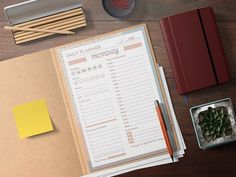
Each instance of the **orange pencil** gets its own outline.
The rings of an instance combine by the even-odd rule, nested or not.
[[[172,159],[173,161],[173,153],[170,142],[169,137],[167,133],[167,130],[165,122],[163,116],[161,109],[161,108],[158,101],[156,99],[155,104],[155,105],[157,116],[159,119],[160,123],[163,133],[164,137],[167,147],[168,152]]]

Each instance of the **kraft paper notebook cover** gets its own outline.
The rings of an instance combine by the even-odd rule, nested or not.
[[[0,76],[2,84],[0,91],[1,92],[0,97],[1,103],[0,110],[1,114],[0,125],[0,157],[1,161],[0,170],[0,176],[5,177],[36,176],[34,177],[78,176],[82,174],[82,173],[75,145],[68,121],[67,114],[59,86],[56,74],[51,57],[50,50],[40,52],[1,62],[0,67],[1,72]],[[50,133],[45,134],[20,140],[17,131],[12,112],[12,108],[17,105],[41,98],[45,98],[49,109],[55,131]]]
[[[112,125],[113,119],[101,123],[105,125],[99,127],[97,123],[89,124],[84,132],[83,127],[91,122],[83,123],[78,115],[77,106],[86,106],[79,102],[85,102],[92,98],[99,99],[98,94],[102,94],[110,89],[94,86],[100,90],[94,90],[88,94],[80,91],[81,97],[89,96],[89,99],[78,99],[78,102],[73,99],[77,99],[76,92],[71,93],[72,86],[79,90],[83,85],[87,86],[85,91],[92,91],[89,82],[97,84],[105,77],[112,80],[116,76],[110,77],[106,76],[101,72],[110,69],[110,74],[114,73],[111,64],[115,66],[114,62],[120,62],[123,55],[118,55],[107,63],[102,62],[102,57],[108,57],[106,61],[110,60],[109,56],[124,52],[129,52],[136,48],[146,45],[147,55],[153,68],[149,70],[149,76],[155,75],[155,80],[158,81],[158,91],[162,105],[166,122],[168,127],[171,132],[168,132],[171,139],[171,144],[175,152],[176,158],[183,156],[185,146],[176,120],[173,113],[173,109],[170,104],[169,98],[160,76],[160,71],[155,69],[155,63],[153,54],[145,25],[140,25],[121,30],[63,46],[4,61],[0,63],[0,76],[1,80],[0,95],[1,104],[0,109],[1,116],[0,123],[0,177],[18,177],[22,176],[27,177],[69,177],[67,176],[76,177],[86,175],[99,176],[109,176],[159,164],[167,163],[171,162],[164,143],[161,132],[155,132],[160,138],[158,141],[164,146],[157,151],[150,151],[147,146],[144,153],[140,155],[135,155],[116,161],[117,155],[111,156],[105,160],[99,157],[107,154],[95,154],[98,156],[91,156],[91,152],[94,153],[99,149],[88,149],[90,143],[95,143],[97,137],[93,138],[94,132],[103,129]],[[12,108],[18,105],[43,98],[47,104],[54,131],[44,134],[23,139],[19,139],[12,112]],[[97,65],[90,68],[84,68],[88,56],[81,58],[73,58],[78,52],[83,53],[88,53]],[[107,40],[115,40],[118,42],[113,49],[108,48],[107,53],[101,49],[103,42]],[[132,41],[131,45],[122,46],[122,48],[116,48],[122,42],[128,45],[128,41],[118,40],[128,34],[128,40]],[[84,80],[78,80],[74,75],[85,74]],[[91,110],[80,115],[85,117],[95,110]],[[93,70],[100,75],[86,75]],[[91,54],[92,50],[101,50],[101,53]],[[87,50],[81,48],[92,45],[93,47]],[[132,144],[134,139],[129,136],[128,141]],[[112,153],[124,156],[124,153],[112,152],[108,153]],[[135,69],[141,65],[138,62]],[[158,127],[158,120],[154,128]],[[121,99],[119,95],[115,99]],[[122,106],[121,101],[118,106]],[[90,135],[87,139],[85,135]],[[132,53],[126,53],[127,56]],[[62,63],[68,60],[68,63]],[[77,50],[79,46],[81,50]],[[90,109],[94,107],[86,107]],[[124,114],[121,109],[121,114]],[[119,151],[123,152],[121,148]],[[80,82],[79,86],[76,85]]]
[[[220,84],[228,81],[230,77],[223,49],[218,32],[213,10],[209,7],[187,12],[164,18],[160,22],[161,27],[163,35],[166,45],[170,62],[171,64],[176,83],[178,93],[182,94],[207,87]]]

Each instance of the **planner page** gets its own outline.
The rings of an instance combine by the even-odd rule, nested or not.
[[[60,48],[59,53],[60,61],[63,65],[63,69],[76,112],[78,121],[78,126],[81,126],[90,162],[89,167],[93,170],[99,169],[143,158],[151,157],[155,155],[167,153],[166,149],[166,145],[159,121],[156,112],[154,102],[156,100],[160,100],[161,94],[158,88],[158,81],[155,70],[147,35],[143,26],[128,31],[115,33],[72,45]]]

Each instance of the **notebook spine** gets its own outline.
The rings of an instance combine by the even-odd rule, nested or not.
[[[204,25],[204,29],[206,34],[207,41],[210,49],[211,50],[212,58],[214,65],[215,70],[217,71],[216,74],[219,84],[223,83],[230,80],[230,73],[228,68],[227,61],[225,56],[224,51],[220,37],[216,22],[214,13],[212,8],[202,8],[204,9],[200,9],[200,13],[202,21]]]
[[[163,18],[165,19],[160,20],[160,24],[165,44],[166,44],[167,52],[171,66],[175,81],[176,81],[176,87],[177,91],[179,94],[183,94],[187,92],[187,86],[185,81],[183,72],[181,68],[181,64],[180,64],[178,55],[174,41],[172,34],[170,25],[169,20],[168,18]]]

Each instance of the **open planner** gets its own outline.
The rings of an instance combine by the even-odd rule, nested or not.
[[[41,176],[48,177],[56,176],[61,177],[76,177],[80,176],[97,177],[113,176],[134,170],[173,162],[168,152],[161,126],[156,113],[154,101],[158,100],[162,110],[172,148],[174,152],[174,162],[184,155],[185,146],[181,132],[174,112],[164,74],[163,68],[156,63],[146,25],[142,24],[128,28],[47,50],[5,61],[0,63],[0,76],[2,83],[0,90],[2,103],[0,110],[2,117],[0,121],[0,160],[4,163],[0,167],[0,177],[10,176],[15,177],[21,176],[30,177],[37,177]],[[11,110],[15,105],[41,98],[45,99],[55,131],[21,140],[18,137]]]

